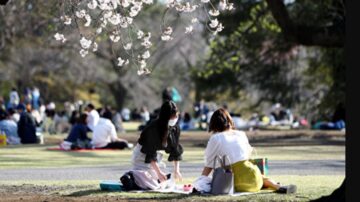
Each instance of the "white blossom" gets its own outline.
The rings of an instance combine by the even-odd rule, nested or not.
[[[188,2],[186,2],[185,6],[183,11],[186,12],[191,12],[195,11],[198,6],[199,5],[192,5]]]
[[[80,10],[82,11],[76,11],[75,14],[78,18],[84,18],[86,14],[86,11],[84,10]]]
[[[163,41],[169,41],[173,39],[174,38],[168,35],[162,35],[161,38]]]
[[[141,68],[141,69],[137,71],[137,73],[139,76],[144,75],[150,74],[151,73],[150,70],[149,70],[146,68]]]
[[[144,34],[144,32],[140,30],[138,30],[137,35],[138,40],[139,39],[143,38]]]
[[[233,3],[229,3],[226,8],[226,9],[230,11],[234,9]]]
[[[125,50],[130,50],[132,47],[132,43],[127,43],[124,47]]]
[[[131,7],[130,10],[130,15],[129,13],[130,17],[135,17],[137,14],[138,16],[138,14],[142,8],[141,5],[135,5]]]
[[[191,26],[189,26],[185,28],[186,30],[185,29],[185,34],[187,34],[192,33],[193,29],[193,26],[189,25]]]
[[[104,19],[108,19],[108,18],[112,17],[113,13],[112,11],[108,11],[104,13]]]
[[[92,42],[91,40],[88,40],[84,37],[82,37],[80,41],[81,46],[83,49],[87,49],[91,46]]]
[[[151,52],[147,51],[143,53],[142,58],[147,59],[150,57],[150,53]]]
[[[126,20],[128,24],[132,24],[133,20],[134,19],[130,17],[126,17]]]
[[[118,57],[117,60],[118,60],[118,64],[116,65],[120,66],[123,66],[125,62],[125,60],[124,60],[120,57]]]
[[[72,22],[72,18],[66,15],[64,16],[63,17],[62,15],[61,20],[63,20],[65,25],[70,25]]]
[[[221,10],[225,10],[227,8],[227,4],[226,0],[221,0],[219,4],[219,6]]]
[[[145,4],[152,4],[153,2],[153,0],[143,0],[141,1]]]
[[[96,33],[99,34],[102,32],[102,27],[100,27],[96,29]]]
[[[112,9],[109,5],[108,3],[100,3],[99,8],[102,10],[111,10]]]
[[[142,68],[143,70],[146,66],[147,65],[145,60],[140,60],[139,62],[141,70]]]
[[[91,22],[91,16],[87,14],[86,16],[85,14],[86,23],[83,25],[86,27],[90,26]]]
[[[119,41],[120,40],[120,36],[116,35],[110,35],[109,37],[111,41],[115,42],[115,43]]]
[[[221,13],[217,10],[213,9],[209,11],[209,14],[212,16],[217,16]]]
[[[121,21],[121,17],[120,14],[115,14],[117,15],[113,15],[109,18],[108,19],[109,22],[114,25],[118,25]]]
[[[174,30],[170,27],[168,27],[164,30],[163,34],[166,35],[171,35],[173,31]]]
[[[191,21],[191,23],[195,23],[199,22],[197,18],[192,18]]]
[[[96,0],[90,0],[92,1],[87,4],[87,5],[89,9],[95,9],[96,8],[98,4]]]
[[[201,0],[202,3],[207,3],[211,0]]]
[[[93,44],[93,52],[96,52],[98,49],[98,45],[95,41]]]
[[[219,24],[216,30],[217,32],[221,32],[224,28],[222,24],[223,23],[219,23]]]
[[[172,8],[176,6],[176,1],[174,0],[168,0],[166,4],[168,8]]]
[[[141,44],[143,46],[148,49],[149,48],[152,46],[152,43],[148,40],[145,39]]]
[[[215,19],[210,21],[212,22],[208,25],[212,28],[216,28],[217,27],[219,23],[217,19]]]
[[[127,18],[126,17],[122,17],[121,19],[120,17],[120,26],[123,28],[127,28],[128,26]]]
[[[82,57],[85,57],[88,53],[88,51],[83,49],[82,48],[79,52]]]
[[[61,42],[63,43],[67,40],[64,36],[63,34],[56,33],[54,36],[55,40],[59,41],[63,41]]]
[[[130,7],[130,4],[128,0],[120,0],[120,3],[122,7],[127,8],[129,5]]]

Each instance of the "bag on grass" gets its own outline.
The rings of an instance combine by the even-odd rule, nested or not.
[[[268,175],[268,169],[269,171],[268,163],[268,159],[266,158],[255,158],[253,159],[249,159],[249,161],[256,165],[260,170],[262,175]]]
[[[227,158],[228,159],[229,159],[227,155],[222,156],[224,157],[218,156],[217,155],[214,159],[214,164],[213,168],[214,168],[213,176],[211,184],[211,194],[217,195],[222,194],[231,194],[233,193],[234,181],[234,175],[232,171],[230,166],[226,166],[225,162]],[[220,167],[216,168],[216,162],[219,161],[221,165]]]

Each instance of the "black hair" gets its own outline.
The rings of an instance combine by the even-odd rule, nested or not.
[[[87,108],[90,108],[91,110],[95,109],[94,105],[90,103],[87,105]]]
[[[167,142],[168,132],[168,123],[171,117],[172,117],[178,113],[178,109],[176,105],[173,101],[165,101],[162,105],[160,109],[158,120],[159,120],[159,125],[161,138],[163,146],[165,146]]]
[[[87,123],[87,119],[88,115],[85,113],[83,113],[79,116],[81,117],[78,117],[77,122],[78,124],[82,124],[86,125]]]

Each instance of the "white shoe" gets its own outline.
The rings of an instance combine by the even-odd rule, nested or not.
[[[128,148],[131,149],[134,147],[134,144],[130,143],[128,143]]]

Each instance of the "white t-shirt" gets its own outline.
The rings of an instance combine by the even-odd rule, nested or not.
[[[109,120],[104,118],[100,118],[97,125],[94,127],[93,134],[91,142],[91,144],[97,148],[105,147],[108,143],[113,142],[117,140],[117,135],[115,127],[113,123]]]
[[[88,113],[87,122],[87,126],[93,131],[94,131],[94,127],[98,124],[100,118],[99,114],[96,110],[92,110]]]
[[[252,150],[245,132],[236,130],[230,130],[225,132],[217,133],[213,134],[209,140],[205,152],[205,167],[213,168],[214,164],[214,159],[217,154],[221,156],[226,155],[230,158],[230,164],[233,164],[237,162],[249,159]],[[229,165],[228,160],[226,160],[226,165]],[[220,166],[218,162],[215,166]]]

